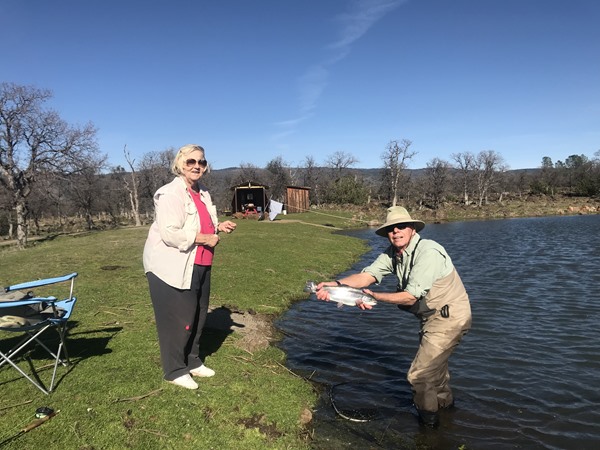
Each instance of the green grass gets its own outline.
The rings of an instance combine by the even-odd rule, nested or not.
[[[290,373],[285,367],[285,354],[275,346],[250,353],[234,345],[239,336],[235,333],[224,336],[209,333],[202,345],[212,350],[206,364],[218,371],[216,377],[201,380],[199,391],[189,391],[163,382],[152,307],[142,266],[142,250],[148,228],[142,227],[64,236],[33,244],[22,252],[11,247],[0,250],[0,284],[5,285],[78,272],[75,294],[78,298],[68,342],[73,366],[58,369],[59,381],[55,391],[47,397],[9,367],[0,367],[0,442],[15,435],[32,420],[37,407],[48,406],[61,412],[48,422],[6,443],[5,449],[63,448],[68,449],[297,449],[308,448],[307,432],[299,422],[302,411],[313,406],[317,396],[310,383]],[[288,215],[285,219],[301,220],[326,226],[312,226],[302,222],[238,220],[238,231],[224,237],[217,249],[214,265],[211,306],[227,305],[242,310],[279,315],[294,301],[307,296],[301,291],[307,279],[328,279],[349,267],[366,249],[362,241],[331,233],[330,226],[348,227],[352,223],[350,214],[339,214],[335,217],[305,214]],[[45,383],[51,373],[51,368],[44,368],[50,361],[36,351],[31,356]],[[0,336],[2,349],[12,338],[3,332]]]

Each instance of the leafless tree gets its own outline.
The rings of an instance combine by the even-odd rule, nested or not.
[[[394,140],[390,141],[381,157],[383,162],[385,171],[387,172],[386,177],[390,184],[390,188],[392,207],[397,205],[400,186],[402,185],[402,181],[408,181],[405,172],[408,167],[408,162],[416,155],[416,151],[410,151],[411,141],[406,139],[400,141]]]
[[[338,177],[342,175],[345,170],[355,165],[359,160],[352,155],[346,152],[342,151],[337,151],[327,157],[326,161],[326,165],[335,172]]]
[[[36,177],[36,181],[32,186],[32,191],[27,201],[28,215],[28,221],[33,223],[35,230],[35,234],[41,234],[43,225],[42,222],[45,217],[57,219],[57,221],[51,220],[53,226],[56,225],[59,229],[62,224],[62,214],[64,210],[64,192],[60,176],[54,172],[43,171],[38,173]],[[52,227],[48,222],[46,230],[51,231]],[[29,226],[29,231],[31,231],[31,226]]]
[[[125,187],[129,195],[130,202],[133,216],[135,221],[136,226],[142,226],[139,210],[139,180],[136,172],[135,165],[135,161],[132,157],[125,144],[124,149],[124,155],[130,169],[130,181],[124,178]]]
[[[43,108],[43,104],[52,97],[50,91],[29,86],[23,86],[12,83],[0,83],[0,184],[8,190],[11,196],[11,207],[15,209],[17,224],[17,239],[19,248],[24,248],[27,241],[27,224],[28,208],[27,201],[38,173],[42,171],[72,172],[76,162],[86,159],[97,151],[96,134],[95,127],[90,123],[82,127],[69,126],[55,111]]]
[[[278,156],[267,163],[265,169],[268,171],[270,191],[274,200],[282,201],[285,199],[286,187],[291,185],[291,178],[289,164],[283,160],[282,156]]]
[[[240,166],[240,172],[239,172],[236,180],[236,184],[240,184],[253,182],[258,183],[264,183],[263,178],[260,173],[260,169],[255,165],[251,163],[241,163]]]
[[[162,151],[152,151],[144,154],[139,164],[140,196],[140,210],[145,212],[146,216],[152,216],[154,211],[153,198],[156,191],[162,186],[172,180],[174,176],[170,170],[171,164],[175,156],[177,150],[172,147]]]
[[[431,160],[427,165],[425,172],[426,182],[426,191],[431,203],[431,207],[435,210],[437,210],[442,202],[447,189],[451,167],[449,163],[436,157]]]
[[[456,164],[456,168],[458,169],[458,176],[460,181],[464,205],[469,205],[471,201],[470,198],[470,192],[472,191],[473,179],[475,168],[475,156],[470,152],[464,152],[462,153],[455,153],[451,155],[452,160],[454,160]]]
[[[95,228],[93,217],[97,213],[104,212],[102,190],[102,181],[101,174],[103,170],[107,169],[107,157],[104,155],[96,155],[79,161],[75,170],[70,174],[66,178],[68,185],[68,194],[71,202],[77,209],[78,213],[84,217],[87,229],[91,230]]]
[[[321,201],[323,184],[322,180],[323,174],[323,170],[317,166],[316,162],[313,156],[306,156],[303,165],[303,185],[310,188],[310,193],[311,203],[318,205],[320,205]]]
[[[523,198],[523,194],[527,192],[532,182],[532,177],[528,175],[525,171],[518,171],[520,172],[511,173],[510,175],[506,174],[506,186],[507,190],[516,192],[517,196],[521,199]]]
[[[499,181],[500,174],[504,172],[507,168],[501,155],[493,150],[479,152],[475,160],[475,176],[477,189],[478,205],[480,208],[484,202],[487,203],[489,193],[490,193],[492,186]]]
[[[537,183],[536,187],[542,192],[543,192],[554,196],[558,179],[558,172],[555,168],[551,158],[547,156],[543,156],[542,160],[540,173],[539,173],[536,181]]]

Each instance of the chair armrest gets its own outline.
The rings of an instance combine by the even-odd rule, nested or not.
[[[31,305],[39,303],[54,303],[59,300],[55,297],[51,296],[49,297],[40,297],[28,298],[24,300],[10,301],[0,301],[0,315],[2,308],[7,308],[21,306]]]
[[[59,277],[50,278],[21,283],[9,286],[4,288],[5,292],[9,292],[15,290],[25,290],[31,288],[53,284],[67,281],[71,280],[76,277],[79,273],[75,272],[70,274]]]

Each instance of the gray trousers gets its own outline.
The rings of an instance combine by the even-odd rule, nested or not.
[[[210,291],[211,267],[195,265],[192,278],[191,288],[187,290],[178,289],[168,285],[151,272],[147,273],[150,293],[154,311],[159,343],[162,367],[165,380],[171,381],[190,372],[203,364],[199,354],[199,344],[201,335],[206,319],[208,311]]]

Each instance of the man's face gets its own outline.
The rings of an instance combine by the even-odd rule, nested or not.
[[[393,245],[399,250],[403,250],[409,245],[411,238],[415,235],[416,231],[413,224],[396,224],[390,226],[386,229],[389,241]]]

